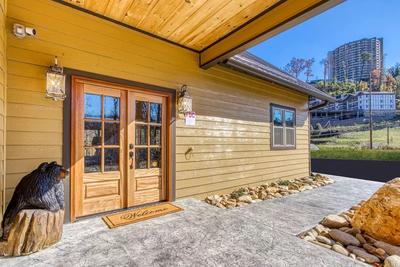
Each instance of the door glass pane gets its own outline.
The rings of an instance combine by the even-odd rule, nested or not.
[[[96,148],[90,147],[92,148],[85,148],[84,155],[84,169],[85,173],[100,172],[101,168],[100,169],[101,154],[101,150],[100,148]]]
[[[104,171],[118,171],[119,169],[119,149],[117,148],[105,148],[104,151]]]
[[[107,145],[118,145],[119,143],[119,123],[111,123],[105,122],[104,125],[104,144]]]
[[[161,104],[155,103],[150,103],[150,122],[157,123],[161,123]]]
[[[283,125],[282,116],[282,110],[274,108],[273,109],[273,122],[274,126],[281,126]]]
[[[114,120],[119,120],[120,114],[120,99],[117,97],[105,96],[104,99],[104,117],[105,119]]]
[[[160,168],[161,166],[161,149],[159,148],[151,148],[150,151],[150,167],[153,168]]]
[[[294,127],[294,113],[295,112],[286,110],[285,113],[285,123],[286,127]]]
[[[99,95],[89,94],[85,94],[85,118],[89,118],[100,119],[101,117],[101,96]]]
[[[147,125],[140,125],[136,124],[135,131],[135,144],[138,145],[147,145]]]
[[[87,146],[97,146],[101,145],[101,122],[97,122],[85,121],[84,124],[85,129],[84,130],[84,145]]]
[[[159,126],[150,126],[150,144],[153,145],[161,145],[161,127]]]
[[[136,101],[135,118],[136,121],[141,122],[148,122],[148,117],[149,103],[147,102],[140,101]]]
[[[136,169],[147,169],[147,161],[148,157],[147,153],[148,149],[146,148],[136,148],[135,151],[135,163]]]

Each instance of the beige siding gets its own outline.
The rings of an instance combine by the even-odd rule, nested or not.
[[[6,72],[7,72],[6,68],[7,64],[6,59],[6,28],[5,30],[7,1],[5,0],[0,0],[0,222],[2,219],[2,215],[4,210],[5,200],[5,155],[6,151],[5,144],[5,130],[6,122],[5,124],[6,114]]]
[[[177,119],[177,167],[177,197],[199,196],[216,191],[230,190],[243,184],[255,184],[268,180],[287,177],[302,177],[308,175],[309,156],[307,147],[308,137],[307,97],[220,67],[205,70],[199,69],[197,54],[67,7],[50,0],[37,0],[34,5],[31,0],[13,0],[8,3],[7,30],[15,22],[35,26],[38,32],[37,37],[18,40],[8,31],[7,49],[8,69],[7,130],[7,197],[9,198],[20,178],[44,160],[62,160],[62,103],[46,99],[44,74],[48,65],[52,63],[54,56],[58,56],[61,63],[64,67],[176,89],[187,83],[194,102],[194,110],[198,115],[196,127],[185,127],[182,119]],[[270,102],[296,107],[298,123],[297,149],[289,151],[270,151],[269,120],[269,106]],[[190,147],[195,148],[190,158],[185,158],[184,152]]]

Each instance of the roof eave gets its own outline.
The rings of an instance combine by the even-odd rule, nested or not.
[[[316,99],[324,100],[330,102],[335,102],[336,100],[335,98],[330,96],[326,94],[321,91],[321,92],[312,91],[306,88],[295,85],[286,81],[264,72],[258,69],[248,65],[240,62],[231,58],[231,59],[219,64],[221,65],[241,72],[266,81],[275,83],[305,94],[311,96],[318,98]]]

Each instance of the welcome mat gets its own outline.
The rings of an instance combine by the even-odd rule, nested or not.
[[[126,211],[117,213],[102,217],[102,218],[109,228],[113,228],[141,221],[153,218],[162,216],[168,214],[178,212],[182,210],[182,208],[176,206],[170,203],[162,203],[162,204],[136,209]]]

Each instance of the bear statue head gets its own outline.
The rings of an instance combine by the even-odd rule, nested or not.
[[[65,179],[66,177],[69,173],[69,171],[67,170],[62,166],[58,164],[56,164],[58,163],[54,161],[50,163],[45,162],[41,164],[38,168],[42,173],[47,173],[59,180]]]

